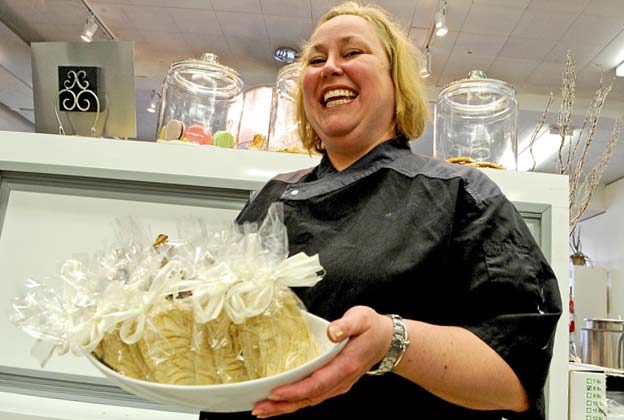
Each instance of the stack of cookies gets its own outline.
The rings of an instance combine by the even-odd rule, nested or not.
[[[473,158],[464,156],[455,157],[447,159],[446,158],[446,162],[451,163],[481,168],[505,169],[502,165],[496,163],[485,161],[476,162]]]

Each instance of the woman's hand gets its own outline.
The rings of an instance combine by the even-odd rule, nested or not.
[[[328,363],[314,372],[308,377],[298,382],[276,388],[272,392],[268,399],[255,404],[252,414],[260,418],[264,418],[292,412],[304,407],[318,404],[325,400],[349,391],[353,384],[374,365],[383,359],[390,345],[392,337],[392,320],[385,315],[381,315],[369,307],[357,306],[348,310],[343,317],[332,322],[328,328],[328,337],[334,342],[339,342],[349,337],[349,341],[338,355]]]

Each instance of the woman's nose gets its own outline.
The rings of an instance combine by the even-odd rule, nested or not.
[[[342,69],[341,64],[339,59],[331,55],[327,57],[327,58],[323,66],[321,74],[324,78],[331,76],[338,76],[342,74]]]

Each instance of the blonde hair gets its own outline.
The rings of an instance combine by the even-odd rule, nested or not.
[[[420,137],[424,131],[426,122],[429,117],[429,110],[420,75],[421,64],[420,53],[413,45],[400,26],[393,21],[383,9],[374,5],[361,5],[353,1],[348,1],[332,8],[325,15],[321,17],[316,27],[315,31],[323,24],[335,17],[343,15],[352,15],[361,17],[371,23],[374,27],[389,59],[393,84],[395,92],[395,130],[410,140]],[[304,110],[302,81],[303,73],[307,63],[310,46],[307,42],[303,47],[301,58],[302,68],[297,85],[297,102],[296,117],[299,127],[299,133],[304,146],[309,151],[315,150],[319,152],[323,150],[322,141],[310,125]]]

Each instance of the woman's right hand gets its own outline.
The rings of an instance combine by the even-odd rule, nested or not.
[[[393,332],[392,321],[389,317],[379,314],[370,307],[357,306],[348,310],[343,317],[332,322],[329,326],[327,332],[329,338],[334,342],[339,342],[349,337],[349,341],[338,355],[325,365],[314,372],[308,377],[298,382],[276,388],[272,392],[269,399],[256,404],[252,413],[258,417],[263,418],[293,412],[304,407],[318,404],[325,400],[347,392],[373,366],[382,360],[389,348]]]

